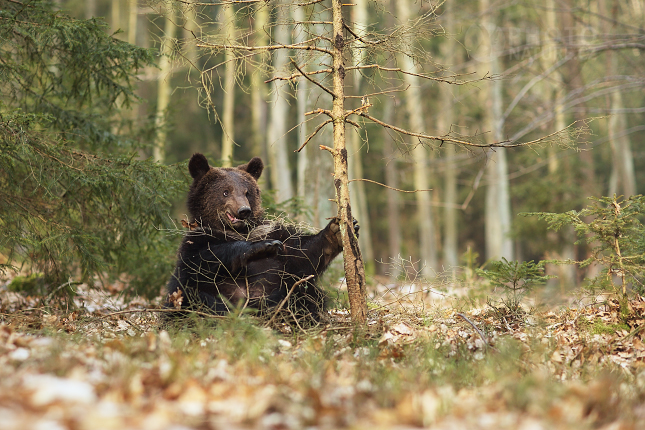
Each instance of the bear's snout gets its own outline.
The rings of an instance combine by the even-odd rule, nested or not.
[[[243,220],[248,218],[251,216],[252,212],[251,208],[248,206],[241,206],[237,213],[237,218]]]

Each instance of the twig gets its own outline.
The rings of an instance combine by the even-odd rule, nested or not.
[[[403,190],[391,187],[381,183],[371,180],[362,178],[358,178],[356,179],[352,179],[347,182],[359,181],[363,181],[373,183],[392,190],[405,193],[414,193],[424,191],[432,191],[432,189],[427,189],[407,190]]]
[[[525,142],[515,142],[511,139],[487,144],[487,143],[480,144],[462,140],[452,138],[448,136],[433,136],[409,131],[386,123],[363,112],[357,114],[362,116],[382,126],[403,134],[424,139],[441,141],[444,142],[450,142],[463,145],[482,148],[507,148],[529,146],[545,141],[552,136],[561,132],[567,129],[575,124],[575,122],[564,129],[531,141]]]
[[[313,137],[326,125],[332,122],[332,121],[333,120],[329,119],[319,125],[305,140],[303,144],[296,150],[293,152],[300,152]]]
[[[314,80],[302,71],[294,60],[290,60],[293,65],[302,75],[304,77],[308,80],[316,85],[329,94],[335,99],[336,97],[334,93],[330,90],[320,83]]]
[[[481,330],[467,317],[462,313],[457,313],[456,315],[460,316],[462,318],[472,326],[480,336],[483,341],[484,341],[484,345],[487,347],[489,346],[489,342],[487,338]]]
[[[486,80],[492,80],[498,77],[496,76],[491,76],[487,75],[481,78],[464,81],[458,81],[444,78],[434,77],[422,74],[415,73],[404,70],[400,68],[394,68],[384,67],[377,64],[370,64],[368,65],[363,65],[347,67],[345,70],[347,71],[349,70],[366,69],[374,68],[382,71],[393,72],[399,72],[407,75],[419,77],[425,79],[456,85],[463,85],[475,82]]]
[[[287,77],[281,77],[277,76],[267,80],[263,82],[265,83],[270,83],[276,80],[286,80],[290,81],[298,77],[318,74],[323,73],[331,73],[333,69],[322,69],[320,70],[303,73],[295,73]]]
[[[291,288],[284,299],[283,299],[274,312],[273,315],[269,321],[265,324],[265,327],[269,327],[276,317],[277,315],[280,311],[289,298],[292,293],[297,286],[309,280],[314,277],[314,275],[310,275],[305,278],[303,278],[297,281]]]

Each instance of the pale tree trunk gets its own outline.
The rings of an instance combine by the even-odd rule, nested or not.
[[[445,205],[444,210],[444,266],[454,274],[458,263],[458,241],[457,220],[459,215],[457,199],[457,167],[455,162],[456,150],[454,145],[447,145],[445,153],[446,167],[444,178]],[[445,30],[449,36],[441,45],[442,60],[451,65],[456,63],[457,49],[456,44],[453,38],[454,28],[453,3],[449,1],[445,3],[445,9],[442,16],[445,20],[443,24]],[[454,119],[453,89],[450,85],[444,84],[440,86],[440,107],[438,115],[438,130],[442,133],[448,133],[451,129]]]
[[[199,30],[197,13],[196,12],[196,6],[191,4],[186,4],[183,11],[184,17],[184,22],[183,35],[184,41],[183,48],[185,59],[189,67],[195,68],[197,70],[199,69],[197,52],[195,39],[200,37]]]
[[[388,273],[391,281],[395,282],[401,274],[400,256],[401,248],[401,232],[399,210],[400,203],[399,192],[392,189],[386,189],[387,199],[388,239],[388,252],[389,256],[392,260],[388,269]],[[382,131],[384,146],[383,150],[385,162],[385,184],[391,188],[398,188],[397,171],[397,156],[392,138],[385,127]],[[383,112],[383,122],[393,124],[394,100],[387,96],[383,101],[384,105]]]
[[[415,194],[417,206],[417,212],[420,240],[419,244],[422,269],[421,274],[426,277],[435,277],[437,264],[436,250],[434,236],[434,224],[431,203],[431,194],[427,191],[420,191]],[[419,78],[405,73],[404,77],[409,87],[405,94],[406,109],[409,116],[410,128],[416,132],[425,132],[422,108],[423,104],[421,99]],[[414,138],[410,140],[414,148],[411,152],[414,163],[414,187],[418,190],[426,190],[430,188],[430,177],[428,165],[428,150]],[[414,3],[410,0],[397,0],[397,7],[398,19],[406,25],[410,18],[410,13]],[[410,57],[401,54],[399,60],[402,69],[417,73],[421,73]]]
[[[162,39],[161,56],[159,62],[159,73],[157,97],[157,107],[155,121],[157,132],[155,142],[153,149],[153,159],[158,162],[163,162],[165,158],[165,150],[167,135],[167,130],[165,124],[165,116],[167,108],[169,104],[171,93],[171,73],[172,65],[170,59],[175,36],[174,9],[171,7],[166,10],[164,29],[164,35]]]
[[[265,74],[262,67],[258,67],[251,73],[251,101],[252,129],[253,135],[252,146],[254,156],[258,156],[266,159],[267,154],[266,137],[267,86],[264,82]],[[263,3],[256,4],[256,12],[253,24],[254,32],[254,38],[256,46],[266,46],[268,42],[268,37],[265,28],[268,21],[268,5]],[[265,62],[266,56],[263,52],[255,55],[255,60],[261,64]],[[260,179],[260,186],[262,187],[267,177],[263,175]]]
[[[612,175],[612,183],[615,183],[614,189],[610,189],[608,195],[612,195],[616,193],[629,197],[636,194],[636,183],[634,171],[633,158],[629,136],[626,132],[627,126],[626,114],[620,111],[624,106],[621,90],[617,88],[611,95],[611,115],[608,122],[608,134],[613,156]],[[614,51],[609,50],[606,54],[608,58],[608,75],[613,76],[619,76],[618,57]],[[617,22],[617,18],[618,1],[614,0],[611,13],[614,22]],[[606,16],[608,16],[610,11],[606,10]],[[608,34],[607,30],[604,34]]]
[[[486,259],[499,259],[503,257],[509,260],[513,259],[513,243],[510,236],[511,230],[511,214],[507,158],[506,149],[498,148],[488,152],[487,169],[488,186],[486,195],[485,220]],[[496,26],[489,0],[480,0],[480,22],[482,26],[488,33],[483,35],[480,45],[479,63],[479,76],[490,75],[497,75],[501,72],[500,61],[495,40]],[[484,131],[492,132],[491,141],[503,141],[502,94],[502,82],[499,78],[491,81],[482,83],[480,93],[480,103],[484,111],[483,120]]]
[[[303,77],[297,82],[297,112],[298,134],[298,148],[302,145],[306,139],[308,132],[305,115],[308,109],[309,83],[307,79]],[[307,192],[308,162],[308,151],[304,148],[298,153],[297,160],[297,185],[296,189],[297,195],[303,202],[306,197]],[[293,16],[295,23],[295,33],[294,38],[296,43],[299,44],[305,41],[307,24],[304,23],[305,19],[304,8],[298,7],[293,10]],[[307,54],[298,53],[297,60],[302,66],[306,62]]]
[[[557,9],[559,10],[561,38],[565,46],[566,53],[572,55],[572,59],[567,62],[563,79],[566,89],[569,94],[580,92],[584,86],[584,82],[583,78],[579,52],[578,25],[574,15],[576,4],[576,0],[560,0],[555,3]],[[598,195],[598,189],[595,176],[592,150],[585,145],[581,145],[583,150],[578,153],[581,161],[581,169],[584,179],[582,188],[587,196],[591,196]],[[582,121],[586,119],[586,102],[581,102],[576,105],[574,115],[575,120]]]
[[[236,64],[235,55],[232,50],[226,50],[225,55],[225,68],[223,105],[221,121],[222,129],[222,141],[221,158],[223,168],[232,166],[234,139],[234,114],[235,92],[235,74]],[[235,10],[233,4],[222,6],[222,23],[226,37],[227,43],[234,44],[235,38]]]
[[[360,221],[362,233],[359,238],[360,246],[364,256],[365,267],[368,273],[372,273],[374,268],[374,253],[372,241],[368,205],[366,196],[365,185],[364,181],[354,181],[350,186],[350,191],[354,199],[354,216]],[[358,130],[352,129],[349,134],[348,144],[349,162],[349,173],[350,177],[359,179],[364,177],[363,170],[361,143],[361,139]],[[354,32],[362,37],[368,24],[368,19],[367,0],[355,0],[351,9],[353,22],[355,25]],[[365,49],[358,49],[353,54],[356,65],[361,65],[364,63]],[[354,81],[355,95],[360,95],[362,80],[362,75],[359,73],[354,73]]]
[[[121,24],[121,0],[112,0],[111,5],[111,29],[113,33],[118,30]],[[116,35],[117,38],[122,38],[123,33]]]
[[[137,37],[137,33],[138,9],[138,0],[128,0],[128,27],[127,40],[129,44],[136,45]]]
[[[276,199],[278,203],[291,199],[293,195],[287,149],[286,136],[287,128],[286,124],[288,113],[288,102],[282,88],[285,84],[276,79],[273,83],[273,99],[271,105],[270,122],[268,136],[268,150],[272,187],[276,192]],[[274,28],[274,36],[276,43],[284,45],[290,44],[290,28],[287,24],[288,20],[288,11],[283,0],[277,0],[276,5],[276,20],[277,24]],[[287,49],[276,49],[273,54],[273,65],[276,75],[285,74],[288,57]]]
[[[362,258],[357,238],[354,233],[348,182],[348,154],[345,142],[345,116],[344,103],[345,99],[344,82],[345,72],[344,57],[344,31],[342,9],[342,0],[332,0],[332,17],[333,33],[332,42],[333,62],[332,67],[333,91],[334,95],[331,114],[333,125],[333,136],[334,148],[326,148],[332,153],[334,162],[334,181],[343,247],[344,266],[352,321],[358,325],[365,325],[367,318],[367,308],[365,284],[365,275]]]
[[[86,0],[85,3],[85,18],[88,19],[92,18],[92,17],[96,16],[96,0]]]
[[[555,32],[557,25],[556,9],[555,0],[545,0],[545,26],[542,32],[543,37],[542,41],[543,47],[541,58],[543,68],[545,71],[560,59]],[[566,119],[564,109],[564,86],[561,73],[557,70],[549,81],[544,84],[545,88],[541,92],[548,95],[553,106],[554,112],[553,128],[551,132],[562,130],[566,127]],[[559,236],[562,246],[561,254],[550,255],[546,257],[567,260],[575,260],[575,233],[572,226],[564,226],[559,233],[551,230],[546,234],[555,242]],[[549,265],[546,270],[547,274],[555,274],[558,278],[547,281],[548,287],[559,285],[560,290],[563,294],[566,289],[575,286],[576,280],[575,273],[576,269],[574,265]],[[548,150],[549,157],[548,168],[549,175],[557,175],[561,168],[570,171],[568,158],[563,164],[558,158],[557,146],[549,145]]]

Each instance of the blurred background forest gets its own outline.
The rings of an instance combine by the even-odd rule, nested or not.
[[[564,130],[544,145],[513,148],[477,148],[409,137],[365,120],[360,129],[347,125],[351,178],[362,178],[402,190],[428,190],[411,193],[398,192],[364,180],[351,183],[353,213],[361,224],[360,244],[369,275],[396,278],[406,272],[431,277],[464,265],[480,265],[489,259],[528,260],[586,258],[588,250],[576,242],[572,228],[548,233],[544,221],[517,215],[524,212],[564,212],[585,207],[589,196],[635,195],[645,187],[645,43],[645,5],[642,0],[448,1],[441,3],[413,0],[355,0],[345,8],[348,30],[362,37],[395,31],[398,25],[415,22],[423,28],[411,44],[428,54],[406,59],[391,50],[378,59],[383,66],[413,70],[421,76],[364,69],[346,79],[349,110],[371,102],[370,115],[400,127],[437,136],[466,136],[474,142],[529,141]],[[78,19],[104,18],[108,25],[104,31],[127,43],[152,50],[154,62],[140,67],[135,92],[142,103],[119,106],[120,126],[111,128],[118,135],[140,129],[137,157],[172,165],[185,161],[195,152],[203,152],[214,164],[241,163],[260,155],[268,166],[260,186],[265,190],[265,204],[320,228],[335,212],[331,157],[317,146],[331,144],[331,128],[322,129],[301,152],[295,152],[322,121],[304,114],[319,107],[322,90],[304,78],[295,83],[271,78],[296,72],[283,54],[242,51],[235,55],[208,44],[295,43],[324,24],[325,5],[317,2],[303,8],[279,7],[287,1],[268,2],[93,0],[57,0],[54,7]],[[568,265],[547,268],[565,286],[578,284],[587,274]],[[175,184],[171,217],[180,220],[185,212],[181,184]],[[369,55],[357,50],[348,52],[347,64],[366,65]],[[294,59],[307,54],[290,51]],[[326,65],[309,62],[312,68]]]

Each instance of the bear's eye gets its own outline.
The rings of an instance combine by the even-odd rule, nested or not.
[[[229,195],[229,191],[224,191],[223,194],[224,197],[228,197]]]

